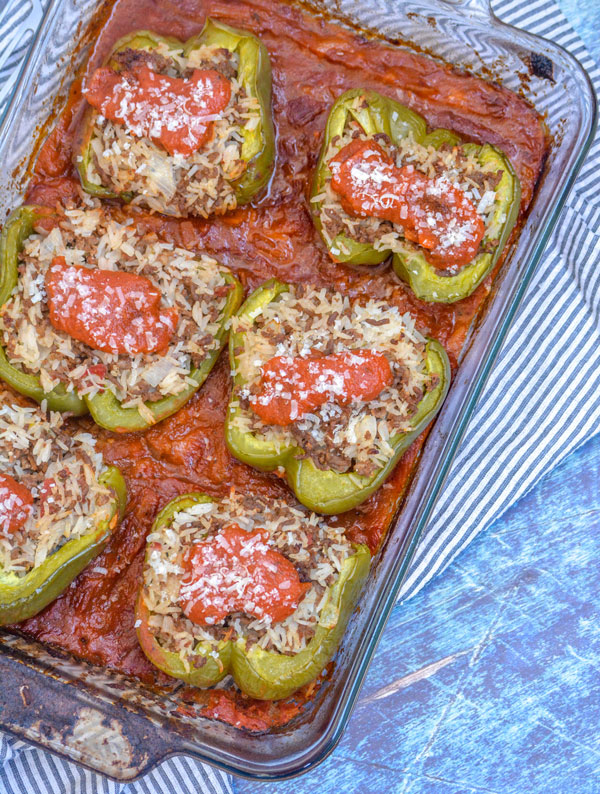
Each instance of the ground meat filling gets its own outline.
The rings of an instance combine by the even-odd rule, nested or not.
[[[39,374],[42,386],[48,392],[62,382],[68,391],[75,391],[81,396],[94,396],[108,385],[125,407],[134,407],[151,417],[143,402],[178,394],[195,383],[190,377],[191,370],[201,364],[209,353],[220,346],[215,334],[219,330],[230,287],[222,275],[227,270],[207,256],[196,256],[187,251],[159,241],[154,234],[140,235],[130,219],[120,222],[110,217],[99,203],[88,198],[86,207],[66,209],[49,232],[46,223],[27,239],[19,258],[19,280],[12,297],[0,312],[0,333],[10,363],[28,373]],[[119,354],[92,348],[51,324],[45,277],[56,257],[63,257],[66,265],[133,274],[145,277],[160,294],[163,310],[176,318],[176,327],[167,347],[156,353]]]
[[[342,135],[332,138],[325,160],[329,163],[345,147],[356,141],[373,141],[396,168],[414,171],[425,176],[433,185],[460,190],[475,209],[485,228],[478,253],[492,253],[497,245],[495,241],[506,218],[496,217],[496,191],[503,172],[491,166],[483,166],[474,154],[465,152],[463,148],[445,143],[438,149],[415,142],[410,135],[394,146],[386,134],[367,136],[356,120],[349,120]],[[318,204],[322,232],[333,256],[347,255],[351,252],[338,236],[342,235],[358,243],[372,244],[376,250],[405,252],[407,247],[420,251],[425,251],[418,244],[407,239],[406,231],[402,225],[377,217],[360,217],[345,210],[340,196],[332,187],[332,175],[328,174],[323,190],[311,200]],[[452,276],[460,271],[461,266],[450,263],[440,270],[433,261],[439,275]],[[442,221],[442,215],[430,218],[430,226]],[[359,97],[355,101],[358,108],[363,100]]]
[[[178,653],[189,669],[191,656],[198,643],[207,643],[216,647],[220,640],[246,638],[247,647],[257,644],[264,649],[292,655],[304,649],[314,634],[328,591],[337,579],[343,562],[355,552],[341,529],[331,525],[324,519],[289,501],[279,500],[274,501],[255,496],[234,494],[220,502],[198,504],[176,514],[170,525],[148,536],[148,551],[143,574],[143,597],[150,614],[149,628],[160,645],[167,650]],[[198,625],[183,614],[182,602],[187,607],[187,594],[181,590],[185,575],[186,554],[197,544],[208,544],[233,525],[246,532],[248,536],[261,535],[260,542],[265,544],[269,553],[283,556],[301,582],[299,604],[284,620],[274,621],[266,612],[259,617],[256,604],[248,604],[248,611],[235,611],[213,625]],[[237,590],[243,589],[244,582],[240,580]],[[204,664],[203,660],[197,657],[196,664]]]
[[[176,77],[189,78],[194,69],[206,70],[211,69],[218,72],[231,81],[237,77],[237,57],[226,48],[205,48],[206,58],[193,58],[194,68],[189,67],[181,73],[172,57],[166,57],[155,50],[150,51],[127,48],[113,55],[112,59],[120,69],[131,70],[144,64],[158,74]]]
[[[18,529],[11,529],[9,514],[11,505],[0,497],[0,572],[21,576],[38,566],[68,541],[86,535],[100,522],[109,518],[113,493],[99,484],[98,479],[103,470],[102,456],[95,451],[95,440],[90,434],[82,432],[67,432],[62,416],[57,413],[46,414],[42,409],[15,404],[15,396],[0,388],[0,476],[11,478],[31,493],[32,503],[25,521]]]
[[[336,292],[297,285],[265,307],[252,323],[243,317],[234,319],[234,329],[242,332],[243,346],[236,351],[236,371],[245,383],[234,388],[233,401],[239,408],[233,421],[241,431],[253,433],[281,448],[292,445],[303,450],[302,457],[311,459],[318,469],[371,476],[394,456],[393,437],[409,430],[411,420],[425,391],[434,386],[425,365],[426,340],[416,329],[411,316],[382,301],[354,302]],[[306,357],[325,356],[369,349],[386,357],[393,380],[375,398],[367,401],[355,400],[347,404],[331,401],[283,426],[264,423],[252,409],[252,402],[262,388],[264,365],[277,356]]]
[[[121,69],[129,70],[145,66],[158,75],[189,80],[196,70],[214,70],[231,82],[231,97],[226,107],[213,122],[209,141],[190,155],[170,154],[159,144],[149,139],[133,135],[122,125],[96,114],[91,139],[92,154],[85,176],[90,183],[103,186],[119,194],[130,193],[134,195],[132,202],[159,212],[179,217],[191,215],[206,217],[231,211],[237,207],[234,182],[241,177],[248,164],[241,158],[244,135],[256,128],[260,121],[260,106],[257,98],[248,96],[237,78],[239,62],[238,55],[223,47],[205,46],[194,50],[184,57],[182,50],[170,49],[162,42],[157,49],[150,51],[127,49],[115,55],[114,59]]]
[[[158,74],[174,76],[172,73],[172,66],[170,60],[162,55],[155,51],[136,50],[131,48],[127,48],[115,54],[112,58],[119,70],[132,70],[137,67],[145,65]]]

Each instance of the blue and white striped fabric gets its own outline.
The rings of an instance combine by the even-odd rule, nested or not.
[[[401,598],[412,596],[447,565],[480,532],[530,489],[534,482],[595,433],[600,424],[600,335],[598,324],[600,304],[600,136],[597,137],[556,230],[506,340],[416,556]],[[100,794],[212,794],[233,791],[228,776],[184,757],[169,760],[134,784],[118,784],[56,758],[22,742],[0,737],[0,794]],[[576,56],[589,72],[600,94],[600,71],[552,0],[499,0],[493,4],[497,15],[507,22],[558,42]],[[17,51],[5,44],[24,5],[18,0],[0,0],[0,37],[4,46],[0,55],[0,105],[8,94],[8,83],[26,49],[26,41],[17,41]]]

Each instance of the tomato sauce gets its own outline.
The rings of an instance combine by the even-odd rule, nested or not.
[[[462,191],[442,178],[430,179],[409,165],[398,168],[377,142],[357,139],[344,146],[329,163],[332,174],[331,187],[339,194],[343,208],[351,215],[362,217],[375,217],[398,224],[404,228],[405,237],[426,249],[425,257],[440,269],[456,269],[467,264],[476,256],[485,231],[484,224],[473,204]]]
[[[45,276],[45,285],[48,297],[49,317],[53,326],[94,349],[117,354],[131,354],[160,352],[167,347],[177,325],[178,313],[176,308],[161,308],[161,293],[149,279],[133,273],[67,265],[64,257],[56,256]]]
[[[0,532],[5,534],[15,532],[22,528],[29,517],[33,503],[33,496],[26,486],[18,482],[8,474],[0,473]]]
[[[309,701],[315,697],[322,683],[331,672],[333,666],[330,662],[325,673],[299,690],[288,698],[278,701],[262,701],[253,699],[236,690],[215,689],[203,690],[196,688],[186,687],[178,693],[181,704],[177,709],[178,715],[194,717],[201,715],[226,722],[238,728],[260,733],[285,725],[300,713]]]
[[[116,72],[108,67],[100,67],[93,74],[85,94],[87,101],[109,119],[123,124],[129,132],[138,137],[151,138],[162,145],[170,154],[190,155],[202,147],[210,138],[212,130],[212,117],[225,109],[231,97],[231,82],[217,71],[195,69],[189,78],[185,79],[157,74],[144,64],[133,69]]]
[[[347,405],[355,401],[367,401],[375,399],[385,387],[392,383],[393,378],[389,362],[384,355],[371,350],[357,350],[323,356],[303,357],[277,356],[266,362],[261,369],[260,391],[250,402],[252,410],[267,424],[286,426],[328,402],[333,402],[339,405]]]
[[[311,585],[300,581],[298,571],[288,559],[268,546],[269,533],[264,528],[248,532],[234,524],[224,528],[212,539],[194,545],[183,559],[184,576],[181,581],[180,602],[184,614],[199,625],[214,625],[232,613],[239,611],[260,619],[267,618],[276,623],[284,620],[292,614]]]
[[[248,206],[212,221],[170,219],[126,208],[142,228],[194,251],[206,251],[234,270],[248,291],[273,276],[294,282],[331,286],[351,296],[381,298],[415,315],[419,330],[440,340],[448,350],[454,369],[471,324],[490,290],[491,276],[468,298],[450,306],[422,304],[394,275],[388,264],[372,268],[352,269],[331,261],[310,220],[307,196],[330,105],[345,90],[360,87],[381,92],[423,114],[432,128],[446,127],[475,142],[495,144],[509,156],[522,184],[522,212],[526,212],[548,148],[540,117],[521,97],[499,86],[451,68],[418,53],[368,39],[292,5],[264,0],[116,0],[100,29],[83,80],[88,79],[121,36],[143,28],[184,39],[200,32],[207,15],[260,35],[270,53],[273,70],[273,104],[277,135],[277,165],[267,193]],[[19,628],[40,640],[57,645],[89,661],[129,674],[151,685],[176,685],[145,660],[135,633],[134,603],[140,580],[146,536],[159,509],[176,496],[200,490],[216,498],[228,495],[231,488],[275,498],[288,490],[278,476],[257,471],[232,458],[224,444],[223,425],[231,386],[228,360],[224,353],[201,390],[174,416],[143,433],[117,436],[88,426],[98,436],[106,460],[122,468],[130,493],[126,517],[95,565],[89,566],[57,601]],[[68,104],[40,152],[27,199],[52,206],[63,197],[72,196],[77,181],[72,163],[78,152],[82,114],[85,109],[79,81],[74,82]],[[411,445],[385,485],[360,506],[337,519],[354,541],[367,543],[374,550],[379,547],[409,481],[424,438]],[[280,725],[296,713],[306,693],[297,694],[293,704],[263,704],[227,690],[206,693],[186,690],[189,700],[201,704],[206,714],[248,727]]]

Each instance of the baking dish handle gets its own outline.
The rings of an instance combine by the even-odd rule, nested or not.
[[[42,652],[32,666],[30,653],[35,645],[24,638],[0,634],[0,680],[4,681],[0,706],[0,720],[3,730],[15,737],[54,753],[62,759],[74,760],[90,769],[123,782],[135,780],[169,757],[175,754],[194,754],[194,748],[180,735],[165,728],[165,720],[151,720],[137,709],[124,710],[116,698],[101,695],[94,685],[95,673],[92,668],[87,671],[87,684],[80,679],[53,675],[51,658]],[[114,695],[129,685],[124,678],[120,685],[113,681]]]
[[[3,116],[13,92],[35,34],[43,19],[45,6],[42,0],[10,0],[5,4],[0,4],[0,40],[2,44],[0,51],[0,118]]]

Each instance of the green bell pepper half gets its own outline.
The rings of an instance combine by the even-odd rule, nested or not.
[[[423,431],[438,412],[448,391],[450,380],[450,367],[446,350],[436,341],[429,338],[426,349],[426,366],[429,374],[438,377],[434,387],[424,395],[411,421],[411,430],[397,434],[389,440],[395,454],[380,470],[369,476],[318,469],[310,459],[298,459],[304,452],[295,445],[276,447],[272,442],[261,439],[258,435],[245,432],[236,427],[235,418],[242,409],[233,396],[229,404],[225,427],[226,443],[231,453],[240,460],[263,471],[273,471],[281,466],[285,471],[288,483],[301,503],[314,512],[325,514],[337,514],[350,510],[363,502],[385,482],[406,450]],[[238,316],[251,321],[261,313],[263,307],[290,289],[288,285],[274,279],[267,282],[252,293],[239,311]],[[245,384],[236,367],[236,350],[242,346],[242,330],[230,334],[229,351],[235,386],[241,387]]]
[[[275,137],[271,111],[271,70],[268,52],[263,43],[251,33],[236,29],[208,17],[200,34],[184,42],[173,37],[163,36],[144,30],[128,34],[117,42],[107,60],[108,65],[118,70],[118,65],[111,59],[114,54],[127,49],[152,50],[165,43],[169,49],[183,49],[184,57],[198,47],[216,45],[239,55],[238,78],[248,97],[257,97],[260,110],[260,121],[253,130],[244,129],[241,155],[247,166],[242,175],[233,182],[238,206],[246,204],[268,183],[274,167],[275,153]],[[90,107],[84,119],[81,152],[76,164],[82,186],[88,193],[103,198],[120,198],[128,203],[135,197],[132,193],[117,194],[104,186],[92,183],[87,177],[88,168],[92,160],[91,142],[97,111]]]
[[[114,467],[108,467],[99,478],[99,483],[115,491],[109,518],[100,522],[88,534],[68,541],[59,549],[47,557],[45,561],[22,576],[0,569],[0,625],[6,625],[20,622],[34,616],[59,596],[75,578],[103,549],[124,513],[127,497],[125,482],[119,470]]]
[[[214,366],[226,341],[229,320],[242,302],[243,289],[239,281],[228,271],[223,271],[224,280],[231,286],[216,336],[219,343],[218,347],[209,352],[201,365],[190,370],[190,377],[195,381],[195,385],[190,384],[180,393],[144,403],[154,418],[149,423],[136,408],[123,408],[113,392],[109,389],[90,397],[80,398],[74,391],[68,392],[61,384],[50,392],[43,391],[38,375],[27,374],[9,363],[4,350],[0,346],[0,377],[19,392],[39,402],[46,400],[49,409],[79,415],[90,413],[97,424],[109,430],[117,432],[131,432],[145,429],[171,415],[187,402],[203,383]],[[18,279],[18,256],[37,219],[49,214],[48,210],[34,205],[26,205],[11,213],[0,236],[0,305],[4,304],[10,297]]]
[[[361,588],[369,572],[371,556],[367,546],[358,545],[354,554],[344,560],[338,579],[331,587],[314,635],[305,649],[292,656],[264,650],[255,645],[248,649],[244,637],[213,643],[205,641],[196,644],[186,666],[178,654],[164,649],[155,638],[148,624],[149,610],[144,600],[142,586],[137,600],[136,613],[138,638],[143,651],[152,663],[166,674],[198,687],[207,687],[218,683],[225,675],[230,674],[241,691],[252,697],[267,700],[276,700],[285,698],[318,676],[335,652],[357,600]],[[170,524],[175,513],[186,509],[195,504],[214,501],[203,493],[191,493],[172,500],[157,516],[151,533],[158,533]]]
[[[427,133],[427,124],[421,116],[396,102],[373,91],[354,89],[343,93],[333,105],[328,118],[322,147],[310,194],[315,197],[322,193],[330,173],[326,158],[333,137],[343,134],[347,121],[354,119],[368,135],[385,133],[395,145],[410,134],[417,143],[438,148],[445,144],[460,145],[465,153],[476,155],[482,167],[490,165],[504,173],[496,189],[496,198],[492,221],[482,243],[496,243],[493,251],[480,253],[455,275],[445,275],[431,264],[417,247],[408,243],[393,255],[393,266],[397,275],[408,284],[418,298],[427,302],[453,303],[470,295],[494,267],[511,233],[519,214],[521,193],[519,180],[508,158],[492,145],[461,144],[460,139],[450,131],[440,128]],[[314,222],[334,260],[351,265],[377,265],[389,257],[390,250],[377,250],[372,243],[359,243],[342,233],[338,234],[330,246],[324,236],[320,216],[321,202],[311,201],[311,208]],[[359,96],[365,99],[358,107],[354,107]]]
[[[5,223],[0,238],[0,306],[4,305],[10,298],[18,280],[18,257],[25,241],[33,232],[36,221],[49,214],[44,208],[33,205],[26,205],[13,211]],[[4,349],[0,345],[0,378],[20,393],[33,399],[39,403],[46,400],[50,411],[65,412],[78,416],[88,413],[86,402],[73,391],[67,391],[62,384],[49,392],[45,392],[37,375],[27,374],[9,362]]]

